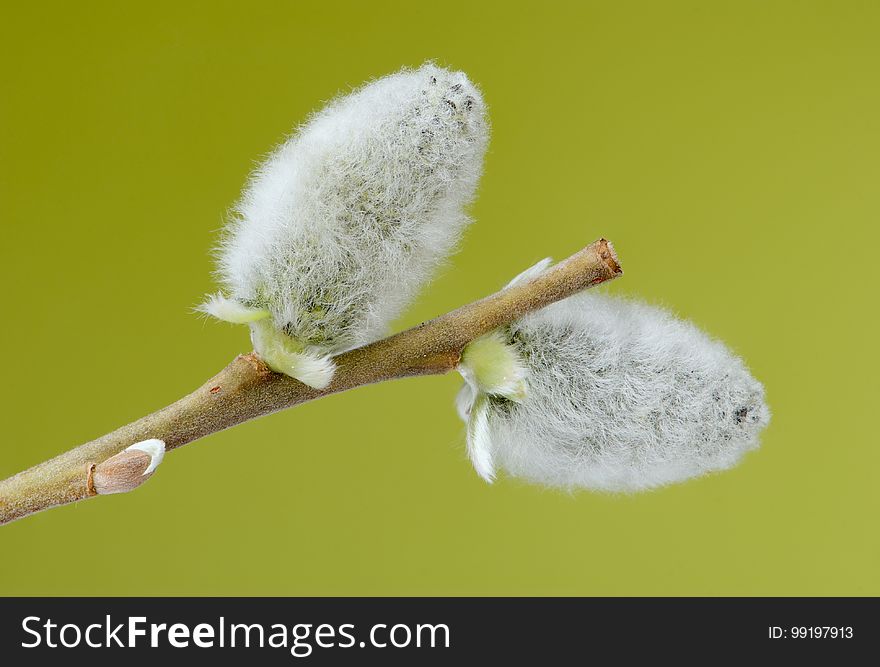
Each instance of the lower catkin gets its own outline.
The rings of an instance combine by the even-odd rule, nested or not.
[[[462,392],[465,417],[470,421],[471,455],[483,477],[491,480],[497,470],[546,486],[621,492],[646,490],[734,466],[746,452],[759,446],[758,434],[770,422],[762,385],[753,378],[741,360],[720,342],[712,339],[696,327],[659,308],[594,293],[582,293],[520,319],[503,332],[525,369],[526,395],[518,402],[467,386]]]

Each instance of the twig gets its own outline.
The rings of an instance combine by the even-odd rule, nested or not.
[[[292,378],[272,372],[254,353],[240,356],[200,388],[167,407],[0,482],[0,525],[39,511],[106,493],[128,490],[141,482],[95,485],[96,469],[100,480],[113,470],[139,471],[146,467],[147,458],[119,454],[132,444],[149,439],[163,440],[168,451],[210,434],[295,405],[360,386],[407,376],[444,374],[457,366],[464,348],[471,341],[518,318],[589,287],[619,276],[622,272],[610,243],[601,238],[530,282],[521,283],[398,334],[335,357],[337,371],[331,384],[323,390],[313,389]]]

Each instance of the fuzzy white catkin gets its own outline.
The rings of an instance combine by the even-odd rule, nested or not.
[[[451,251],[469,219],[463,208],[474,198],[488,139],[488,123],[481,95],[465,74],[426,64],[415,70],[405,70],[370,83],[326,106],[278,148],[253,174],[220,249],[219,273],[226,295],[212,298],[203,309],[228,321],[251,322],[256,351],[278,360],[279,369],[318,387],[330,380],[332,363],[314,372],[323,355],[333,355],[379,338]]]
[[[464,417],[470,419],[469,450],[478,472],[490,482],[497,467],[510,475],[548,486],[634,493],[734,466],[746,452],[759,446],[758,435],[770,420],[762,385],[754,379],[738,357],[689,323],[677,319],[659,308],[594,293],[582,293],[522,318],[503,332],[507,341],[516,351],[525,370],[526,395],[517,403],[496,395],[477,395],[469,383],[459,396]]]

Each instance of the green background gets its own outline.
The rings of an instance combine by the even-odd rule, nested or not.
[[[601,235],[614,240],[626,272],[609,290],[665,305],[729,342],[765,384],[774,417],[759,449],[734,471],[631,497],[558,493],[506,479],[488,487],[470,469],[453,403],[458,376],[414,379],[363,388],[237,427],[170,454],[156,476],[137,492],[49,511],[0,529],[0,594],[229,594],[880,595],[878,397],[876,227],[880,209],[880,6],[872,2],[738,2],[444,3],[15,3],[0,22],[0,184],[3,383],[2,477],[151,412],[194,388],[248,345],[246,329],[203,321],[189,310],[213,287],[210,248],[251,167],[292,127],[340,90],[428,58],[467,71],[486,93],[494,132],[473,225],[453,262],[398,324],[406,327],[486,294],[546,254],[561,259]]]

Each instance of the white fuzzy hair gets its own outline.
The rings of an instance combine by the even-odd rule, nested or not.
[[[477,390],[469,383],[461,391],[459,407],[469,424],[469,450],[478,472],[490,482],[497,467],[511,475],[549,486],[633,493],[734,466],[746,452],[759,446],[758,435],[770,420],[762,385],[750,375],[744,364],[721,343],[713,340],[693,325],[658,308],[594,293],[582,293],[522,318],[503,332],[525,368],[526,396],[517,402]]]
[[[469,219],[463,209],[474,197],[488,140],[488,123],[481,94],[463,73],[449,71],[428,63],[415,70],[405,70],[370,83],[326,106],[278,148],[252,176],[222,243],[218,270],[227,296],[214,297],[202,309],[225,320],[250,321],[266,310],[276,331],[291,340],[272,340],[276,350],[284,348],[286,361],[278,360],[276,369],[298,377],[303,374],[297,355],[333,355],[379,338],[449,254]],[[254,342],[268,340],[264,323]],[[309,383],[319,386],[330,381],[325,376]]]

